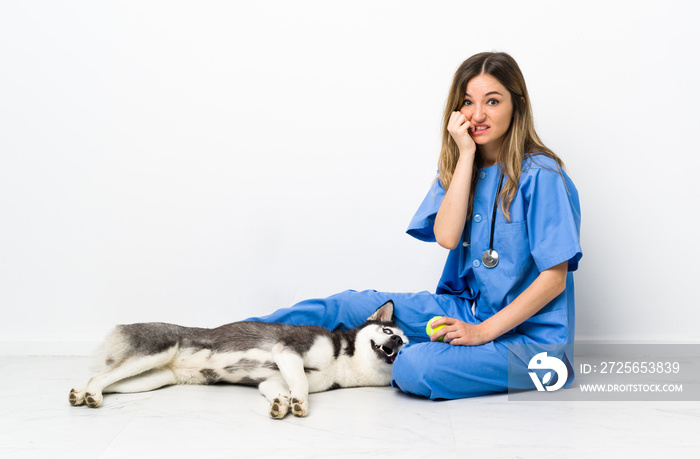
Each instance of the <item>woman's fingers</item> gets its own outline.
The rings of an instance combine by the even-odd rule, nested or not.
[[[460,152],[475,149],[475,144],[470,134],[470,131],[473,127],[470,121],[462,113],[455,111],[450,116],[447,130],[459,148]]]
[[[450,119],[448,123],[448,130],[452,135],[468,134],[469,129],[471,125],[465,116],[459,112],[457,110],[451,114]]]

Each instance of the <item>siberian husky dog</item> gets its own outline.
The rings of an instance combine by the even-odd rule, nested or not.
[[[103,393],[130,393],[154,390],[167,385],[230,383],[257,386],[270,403],[269,415],[275,419],[281,419],[291,410],[295,416],[306,416],[309,409],[309,393],[347,387],[389,385],[391,378],[392,365],[399,351],[408,341],[402,330],[393,322],[394,304],[389,300],[374,312],[362,326],[346,331],[331,331],[315,326],[296,326],[276,323],[236,322],[213,329],[192,328],[162,323],[141,323],[117,326],[108,336],[98,354],[99,371],[84,387],[70,390],[69,403],[75,406],[84,404],[95,409],[103,403]]]

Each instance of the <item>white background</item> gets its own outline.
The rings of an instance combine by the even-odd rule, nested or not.
[[[216,326],[347,289],[393,291],[434,291],[447,251],[405,236],[406,226],[434,179],[440,143],[440,118],[453,73],[462,60],[479,51],[507,51],[518,60],[530,89],[538,133],[564,160],[581,196],[583,258],[576,276],[578,340],[698,341],[700,315],[694,291],[698,281],[698,121],[700,66],[699,7],[693,1],[487,1],[143,1],[4,1],[0,10],[0,353],[84,353],[117,322],[164,321],[196,326]]]

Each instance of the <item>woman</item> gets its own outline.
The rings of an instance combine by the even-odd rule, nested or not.
[[[305,301],[257,320],[320,325],[330,329],[355,327],[388,299],[394,300],[397,324],[404,329],[412,344],[403,349],[394,363],[392,385],[405,392],[436,399],[452,399],[534,387],[527,368],[531,358],[543,351],[562,360],[568,368],[567,386],[573,379],[574,296],[572,271],[576,270],[582,254],[579,242],[580,210],[576,188],[563,170],[561,160],[541,142],[536,133],[524,79],[516,62],[506,53],[480,53],[461,64],[454,77],[443,117],[443,136],[438,177],[411,222],[407,233],[423,241],[437,242],[450,251],[436,293],[423,292],[415,294],[347,291],[326,299]],[[426,322],[435,315],[445,316],[433,323],[433,327],[445,325],[429,339],[425,333]]]

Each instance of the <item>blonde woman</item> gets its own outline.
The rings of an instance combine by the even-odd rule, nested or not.
[[[438,176],[408,227],[409,234],[423,241],[436,242],[450,251],[435,293],[393,293],[349,291],[324,299],[306,301],[255,320],[318,325],[331,329],[355,327],[387,300],[394,300],[396,323],[402,327],[412,343],[403,349],[394,362],[392,385],[406,392],[434,399],[452,399],[536,387],[527,367],[533,357],[544,352],[561,360],[566,368],[544,384],[569,385],[573,379],[574,299],[573,275],[582,254],[579,241],[580,209],[577,190],[563,169],[562,161],[544,145],[535,132],[529,97],[522,74],[514,58],[504,53],[480,53],[466,60],[456,71],[445,108]],[[426,323],[432,316],[443,316],[431,325],[440,328],[429,338],[425,332]]]

